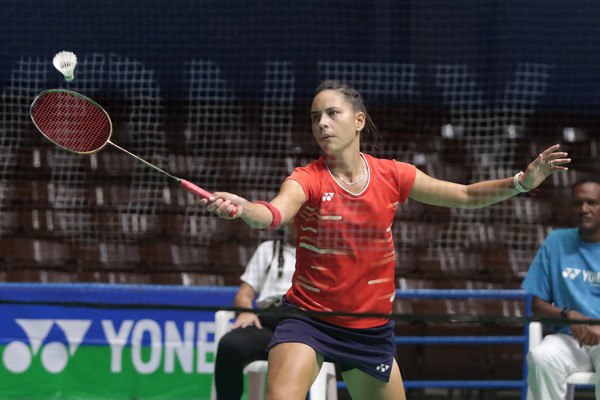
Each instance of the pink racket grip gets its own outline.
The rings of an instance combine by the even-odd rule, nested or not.
[[[189,192],[202,199],[209,199],[213,194],[205,190],[191,182],[181,178],[180,182],[180,186]],[[237,210],[237,206],[234,206],[234,209],[230,213],[231,218],[236,214]]]

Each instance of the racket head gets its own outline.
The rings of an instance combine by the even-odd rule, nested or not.
[[[64,89],[50,89],[42,92],[36,96],[30,107],[30,116],[37,129],[49,140],[61,148],[77,154],[92,154],[102,149],[109,143],[112,132],[112,122],[108,114],[100,105],[89,98],[79,93]]]

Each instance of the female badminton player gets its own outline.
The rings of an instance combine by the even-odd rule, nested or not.
[[[282,300],[287,307],[305,310],[387,314],[391,313],[395,290],[394,279],[395,253],[391,227],[398,204],[409,198],[424,203],[438,206],[471,208],[484,207],[537,187],[552,173],[566,170],[571,159],[555,145],[543,151],[525,170],[510,178],[484,181],[466,185],[439,180],[427,175],[412,165],[392,160],[378,159],[360,151],[361,136],[372,140],[380,137],[365,107],[363,97],[348,85],[335,81],[325,81],[316,90],[310,113],[313,134],[324,153],[318,160],[295,170],[283,183],[277,196],[270,202],[252,202],[231,193],[217,192],[203,202],[209,211],[224,219],[240,218],[251,227],[273,229],[293,219],[297,235],[297,260],[292,285]],[[268,400],[300,400],[304,399],[324,360],[338,363],[351,397],[357,399],[405,400],[405,394],[399,367],[395,359],[394,323],[387,318],[362,318],[343,316],[328,316],[308,317],[299,312],[297,316],[281,319],[269,347],[267,394]]]

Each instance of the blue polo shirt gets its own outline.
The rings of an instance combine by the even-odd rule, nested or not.
[[[525,291],[562,309],[568,307],[580,312],[592,318],[600,318],[600,243],[582,241],[577,228],[557,229],[551,232],[538,250],[526,276],[521,286]],[[569,333],[568,326],[554,327],[557,331]]]

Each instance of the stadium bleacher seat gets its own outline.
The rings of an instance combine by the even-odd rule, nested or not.
[[[29,238],[12,238],[0,240],[0,258],[8,265],[19,268],[46,268],[51,269],[58,266],[63,266],[68,263],[72,262],[69,251],[69,245],[61,241],[52,241]]]

